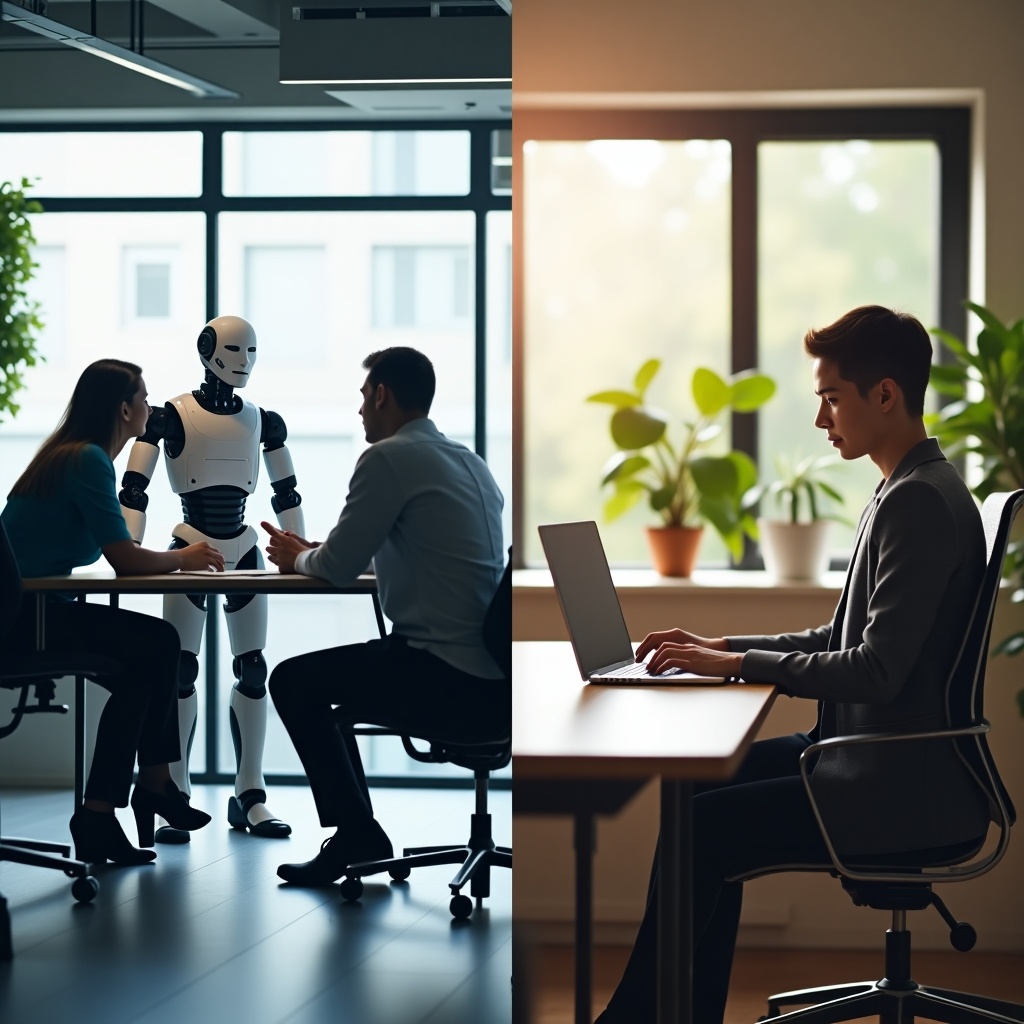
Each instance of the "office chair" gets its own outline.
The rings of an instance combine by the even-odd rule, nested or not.
[[[4,527],[0,522],[0,650],[4,654],[0,663],[0,688],[20,692],[10,721],[0,728],[0,739],[12,733],[28,714],[67,714],[68,706],[54,703],[56,679],[70,674],[96,679],[117,668],[107,659],[87,654],[34,652],[13,654],[3,650],[3,645],[17,617],[23,598],[22,579]],[[72,895],[79,902],[86,903],[92,900],[99,890],[99,883],[92,875],[92,865],[70,858],[71,847],[66,844],[0,835],[0,860],[59,870],[73,878]],[[0,893],[0,960],[10,960],[13,955],[7,900]]]
[[[362,877],[386,871],[396,881],[407,879],[413,868],[446,864],[461,864],[460,868],[449,884],[452,895],[449,908],[454,918],[461,920],[469,918],[475,906],[479,908],[490,893],[490,870],[492,866],[512,868],[512,849],[494,844],[487,800],[490,773],[506,766],[511,761],[511,710],[510,706],[508,728],[499,736],[488,736],[472,742],[428,735],[418,737],[429,742],[429,750],[418,749],[408,735],[400,737],[406,752],[415,760],[426,763],[450,763],[473,771],[475,782],[475,811],[471,817],[470,837],[464,845],[405,848],[402,857],[349,865],[340,887],[343,899],[357,901],[363,893]],[[503,672],[503,681],[511,680],[511,548],[508,562],[485,617],[483,632],[485,646]],[[359,727],[354,731],[363,735],[396,735],[386,728]],[[460,891],[469,882],[472,899]]]
[[[1024,503],[1024,489],[1011,493],[992,494],[983,504],[982,514],[987,550],[986,570],[966,636],[946,687],[950,728],[915,734],[867,734],[833,737],[809,745],[801,757],[801,775],[833,864],[831,868],[811,865],[788,865],[786,870],[827,870],[837,877],[856,905],[891,911],[893,924],[886,934],[884,979],[794,991],[769,996],[766,1020],[804,1024],[835,1024],[864,1017],[879,1017],[883,1024],[901,1024],[918,1017],[955,1024],[975,1024],[1024,1022],[1024,1005],[977,995],[918,985],[911,975],[911,935],[906,926],[906,912],[934,906],[950,929],[950,943],[961,953],[972,949],[978,936],[966,922],[958,922],[932,888],[933,883],[963,881],[980,876],[993,868],[1006,851],[1016,812],[996,769],[987,744],[988,722],[983,716],[984,678],[994,609],[1013,518]],[[958,852],[948,849],[932,863],[880,863],[844,863],[829,836],[810,784],[810,766],[818,751],[857,744],[942,739],[951,739],[986,795],[998,836],[993,848],[982,859],[975,859],[982,850],[974,843]],[[760,871],[729,880],[743,881],[772,871]],[[801,1010],[779,1013],[783,1006],[806,1006]]]

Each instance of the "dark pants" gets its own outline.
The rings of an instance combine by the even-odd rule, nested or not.
[[[46,652],[80,652],[110,659],[117,670],[94,681],[111,693],[99,721],[90,771],[85,789],[85,798],[109,802],[120,807],[127,806],[137,753],[139,765],[161,765],[180,758],[176,713],[177,686],[180,645],[176,629],[162,619],[105,605],[71,601],[50,600],[47,604],[45,627]],[[14,648],[22,652],[32,650],[35,636],[35,600],[25,599],[12,635]]]
[[[742,883],[725,879],[764,868],[789,864],[829,864],[830,860],[799,775],[799,755],[811,741],[803,733],[756,742],[737,775],[724,784],[698,787],[694,800],[693,851],[694,883],[694,1021],[707,1024],[723,1020],[742,901]],[[655,857],[646,910],[624,975],[598,1024],[652,1024],[656,1019],[657,884],[658,864]]]
[[[505,680],[488,680],[461,672],[430,653],[409,646],[403,638],[393,634],[382,639],[309,653],[284,661],[273,670],[269,685],[271,696],[304,767],[323,826],[341,826],[356,834],[373,820],[372,805],[352,726],[356,724],[379,725],[411,736],[439,736],[453,740],[483,740],[508,734],[511,716],[510,686]]]

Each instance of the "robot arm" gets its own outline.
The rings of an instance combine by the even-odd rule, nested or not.
[[[164,436],[166,425],[166,409],[156,407],[150,414],[145,434],[136,440],[130,452],[127,469],[122,479],[122,489],[119,494],[119,500],[128,529],[136,543],[141,543],[145,532],[148,497],[145,492],[151,480],[159,455],[159,442]]]
[[[301,508],[301,497],[295,489],[296,481],[292,460],[286,444],[287,430],[284,422],[280,415],[274,412],[261,410],[262,422],[262,433],[261,440],[264,446],[264,460],[274,493],[271,504],[281,528],[304,536],[304,518]]]

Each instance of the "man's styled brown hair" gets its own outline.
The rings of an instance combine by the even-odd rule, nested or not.
[[[432,363],[424,354],[410,347],[397,346],[370,353],[363,362],[363,368],[369,371],[368,380],[372,389],[382,384],[392,392],[399,407],[405,412],[428,413],[434,396],[436,384]]]
[[[925,392],[930,374],[932,348],[928,333],[915,316],[876,305],[865,305],[851,310],[827,327],[808,330],[804,338],[804,350],[812,357],[829,359],[837,365],[841,377],[854,383],[862,397],[883,378],[892,378],[902,391],[908,413],[919,416],[923,413]]]

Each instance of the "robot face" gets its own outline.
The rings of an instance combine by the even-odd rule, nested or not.
[[[222,381],[234,388],[245,388],[256,359],[256,337],[253,327],[245,320],[236,316],[220,316],[210,321],[200,334],[197,345],[202,364]]]

